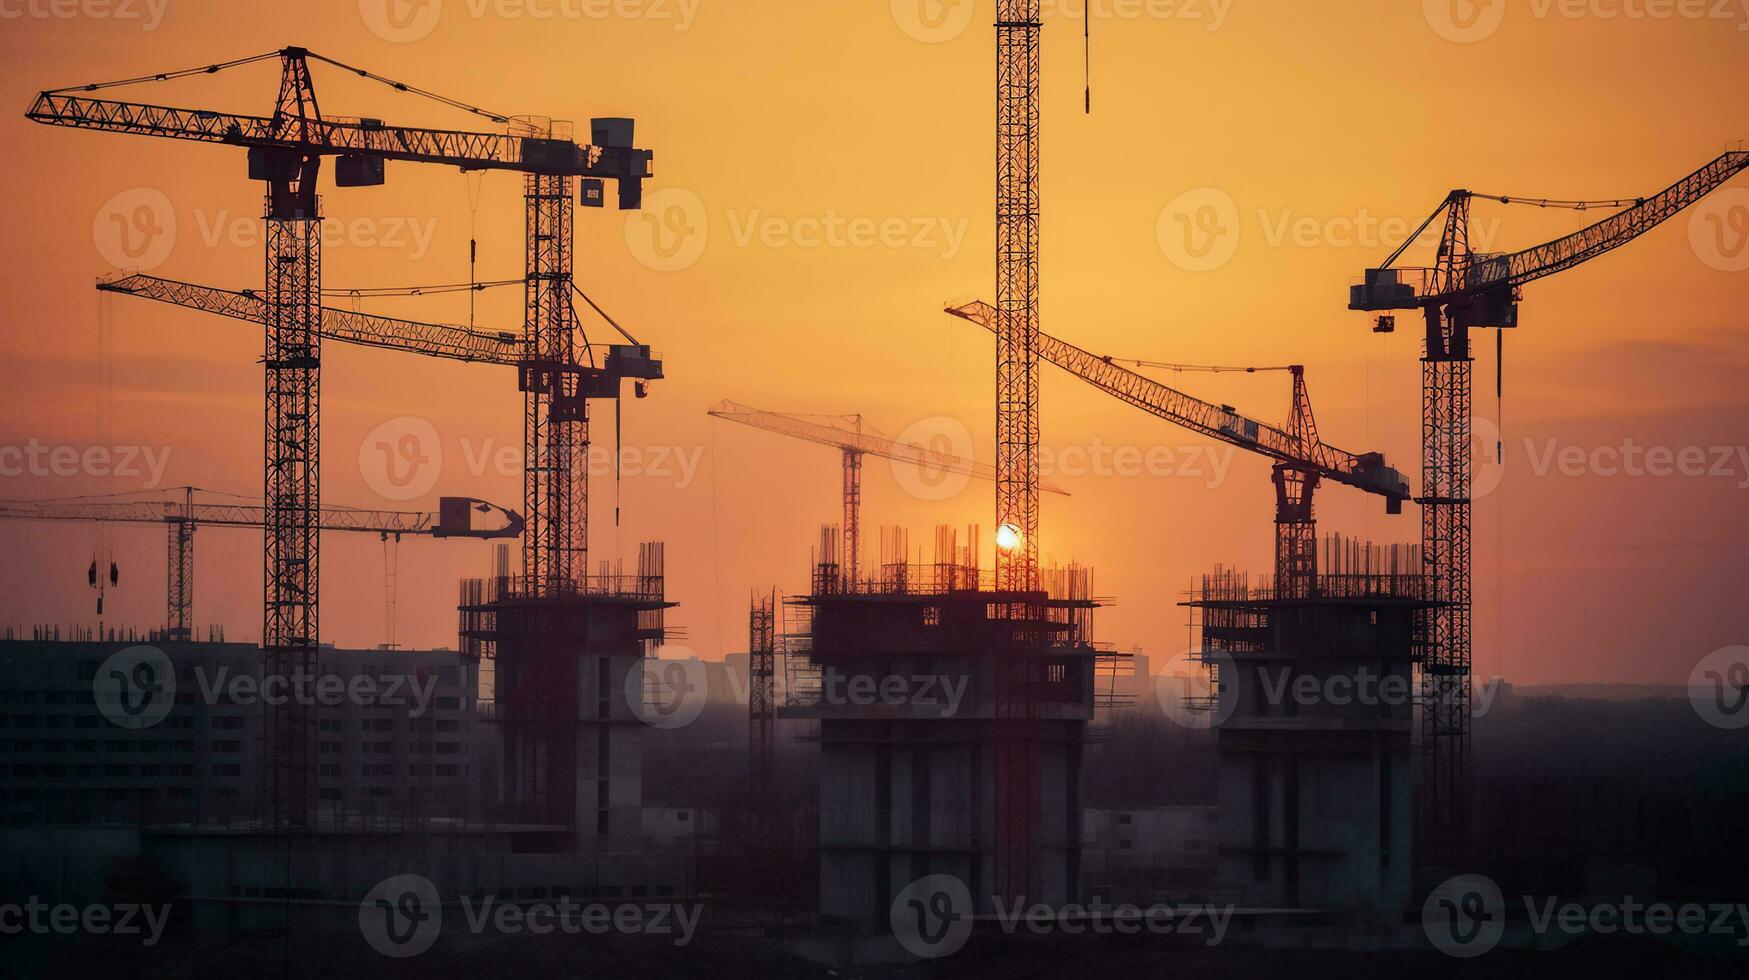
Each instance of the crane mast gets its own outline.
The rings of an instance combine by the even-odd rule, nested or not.
[[[1040,0],[997,0],[996,239],[996,308],[998,320],[996,359],[996,501],[997,527],[996,586],[998,590],[1035,591],[1039,585],[1039,389],[1038,334],[1039,156]]]

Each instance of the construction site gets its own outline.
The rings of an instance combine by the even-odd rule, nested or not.
[[[1735,229],[1749,150],[1687,154],[1686,175],[1635,167],[1643,195],[1570,200],[1449,190],[1400,155],[1378,169],[1438,208],[1342,261],[1350,278],[1294,300],[1344,325],[1377,362],[1344,363],[1302,323],[1285,337],[1178,329],[1209,279],[1171,278],[1142,334],[1111,322],[1129,287],[1086,278],[1081,225],[1057,239],[1055,217],[1104,194],[1084,155],[1132,152],[1075,134],[1086,121],[1140,104],[1095,86],[1131,73],[1140,25],[1096,6],[993,0],[893,16],[913,58],[978,59],[976,103],[954,89],[905,140],[947,175],[938,189],[982,231],[981,286],[873,263],[868,291],[926,318],[880,337],[880,361],[816,329],[811,351],[783,334],[846,258],[772,249],[709,172],[761,167],[798,184],[796,209],[831,191],[836,148],[807,177],[772,138],[818,145],[846,129],[771,130],[718,156],[704,149],[659,88],[680,82],[602,51],[578,94],[511,48],[517,73],[390,42],[456,43],[438,13],[362,14],[371,43],[283,46],[251,55],[218,32],[141,37],[102,58],[13,62],[31,80],[22,120],[45,200],[81,180],[179,181],[152,170],[223,164],[178,194],[260,192],[259,236],[152,263],[70,261],[96,288],[56,298],[69,321],[96,302],[99,343],[33,369],[14,313],[19,431],[34,434],[35,374],[90,377],[100,440],[137,425],[199,447],[236,429],[260,440],[169,461],[177,487],[0,473],[0,545],[12,550],[0,636],[0,949],[9,976],[430,975],[505,969],[564,976],[1040,976],[1095,970],[1364,976],[1564,973],[1629,968],[1740,976],[1749,936],[1749,853],[1731,832],[1749,812],[1749,745],[1731,720],[1749,697],[1749,658],[1727,665],[1727,628],[1687,689],[1575,693],[1631,675],[1590,633],[1574,655],[1598,667],[1561,687],[1520,657],[1502,677],[1509,598],[1558,624],[1593,618],[1632,641],[1610,598],[1566,591],[1567,577],[1626,561],[1616,551],[1555,553],[1483,506],[1506,459],[1504,337],[1572,316],[1549,280],[1685,221],[1694,241]],[[1181,440],[1222,461],[1219,481],[1127,484],[1073,472],[1059,447],[1110,430],[1114,441]],[[348,217],[389,192],[408,210],[444,207],[459,171],[468,199],[444,267],[359,243]],[[198,414],[160,413],[112,377],[133,316],[151,324],[151,370]],[[709,481],[655,488],[638,443],[700,449]],[[1236,233],[1249,214],[1205,204],[1154,231],[1169,262],[1173,235]],[[1604,928],[1600,911],[1725,909],[1700,929]],[[730,270],[703,303],[678,256],[708,231]],[[1634,294],[1648,274],[1689,290],[1667,261],[1636,274],[1631,250],[1583,288]],[[456,99],[470,87],[565,114],[602,100],[616,113],[579,124]],[[1041,285],[1059,258],[1085,293],[1041,315]],[[254,419],[203,387],[247,368]],[[122,78],[46,88],[50,71],[101,64]],[[1046,40],[1064,45],[1065,96],[1041,82]],[[139,570],[139,524],[166,532],[164,557]],[[167,223],[145,203],[115,222],[124,236]],[[1195,187],[1166,154],[1142,180]],[[1518,161],[1524,181],[1560,183],[1563,169]],[[1674,343],[1632,362],[1692,357]],[[1094,353],[1146,342],[1154,358]],[[504,13],[482,32],[534,27]],[[254,363],[224,365],[239,335]]]

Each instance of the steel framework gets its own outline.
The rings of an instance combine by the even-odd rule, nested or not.
[[[380,348],[400,350],[460,361],[516,366],[522,362],[524,345],[520,332],[500,332],[390,318],[329,306],[321,310],[320,332],[322,339]],[[266,322],[264,303],[259,291],[223,289],[135,273],[118,275],[98,281],[96,289],[128,295],[256,323]]]
[[[1037,588],[1039,552],[1039,306],[1039,105],[1041,0],[997,0],[996,217],[996,302],[997,324],[996,377],[996,511],[998,528],[1007,527],[1019,537],[1010,547],[998,546],[996,563],[998,589],[1031,591]]]
[[[776,715],[775,685],[777,597],[774,593],[753,596],[749,617],[749,722],[751,732],[749,746],[749,820],[752,829],[762,844],[771,829],[769,822],[775,806],[776,775],[774,765]]]
[[[524,549],[523,576],[543,594],[559,594],[587,567],[588,500],[587,489],[588,405],[578,391],[579,377],[574,368],[575,317],[571,303],[572,277],[572,181],[569,177],[532,174],[525,178],[526,258],[523,389],[525,393],[525,445],[532,455],[524,469],[524,510],[529,523],[529,546]]]
[[[175,640],[188,640],[192,638],[194,597],[193,588],[195,522],[191,492],[184,510],[169,526],[169,544],[167,562],[167,590],[166,631],[169,638]]]

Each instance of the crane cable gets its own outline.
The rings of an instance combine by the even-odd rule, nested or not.
[[[572,280],[571,285],[576,294],[633,346],[643,346],[616,321],[598,305]]]
[[[1292,366],[1234,366],[1198,365],[1152,361],[1140,359],[1116,357],[1102,357],[1107,363],[1126,365],[1145,368],[1171,370],[1182,373],[1190,372],[1209,373],[1242,373],[1287,372],[1292,370]]]
[[[199,74],[213,74],[231,68],[279,57],[279,51],[271,51],[263,54],[205,66],[111,81],[70,86],[54,89],[44,90],[43,94],[48,95],[79,91],[88,92],[145,82],[172,80]]]
[[[497,113],[422,89],[346,64],[311,51],[305,50],[306,58],[317,60],[400,91],[420,96],[460,110],[484,117],[501,124],[510,123],[509,115]]]
[[[474,294],[478,292],[477,261],[477,219],[483,182],[484,170],[471,173],[463,171],[464,190],[467,198],[470,215],[469,269],[469,329],[476,327],[476,298]]]
[[[1594,200],[1563,200],[1521,197],[1506,195],[1483,194],[1471,192],[1471,197],[1511,205],[1525,205],[1548,209],[1563,209],[1579,211],[1586,211],[1595,208],[1622,208],[1641,205],[1645,203],[1646,198]]]
[[[323,295],[361,298],[405,297],[442,294],[465,291],[477,291],[511,285],[520,285],[526,282],[526,277],[478,282],[386,287],[339,288],[326,288],[322,290]]]
[[[1091,4],[1083,4],[1084,38],[1084,114],[1091,115],[1091,23],[1092,15]]]
[[[284,51],[276,50],[248,57],[192,68],[109,81],[44,90],[42,94],[49,95],[79,91],[88,92],[147,82],[165,81],[203,74],[214,74],[232,68],[284,57]],[[305,58],[319,61],[353,74],[379,83],[398,91],[423,97],[447,106],[503,124],[510,123],[510,117],[361,69],[305,49]]]

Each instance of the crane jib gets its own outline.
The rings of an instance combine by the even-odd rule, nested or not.
[[[327,155],[363,155],[385,159],[557,175],[633,181],[653,177],[652,152],[625,145],[603,146],[530,136],[391,126],[370,119],[303,119],[302,138],[291,138],[289,127],[273,118],[42,93],[26,115],[30,120],[48,125]]]

